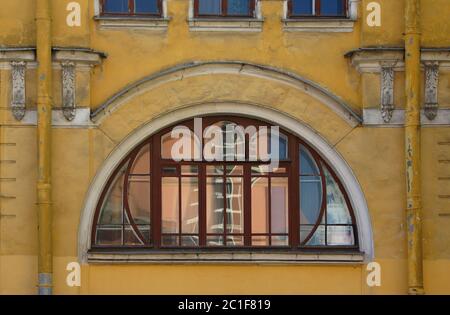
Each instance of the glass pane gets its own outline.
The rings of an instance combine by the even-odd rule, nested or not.
[[[104,12],[113,13],[128,13],[128,0],[105,0],[104,8]]]
[[[295,15],[312,15],[313,13],[313,1],[315,0],[292,0],[292,14]]]
[[[282,235],[284,236],[272,236],[271,245],[274,246],[288,246],[289,244],[289,240],[287,234],[286,236]]]
[[[179,233],[179,189],[178,184],[179,180],[175,177],[162,177],[162,232],[165,233]]]
[[[226,168],[226,173],[227,175],[236,176],[243,175],[243,167],[241,166],[227,165]]]
[[[258,166],[253,166],[251,167],[252,175],[267,175],[270,170],[272,174],[273,173],[278,173],[276,174],[286,173],[286,168],[282,167],[274,168],[271,171],[270,169],[269,165],[260,165]]]
[[[315,161],[307,149],[303,146],[301,146],[300,149],[300,174],[303,175],[319,175],[319,170],[317,165]]]
[[[306,244],[306,245],[313,246],[321,246],[325,245],[325,227],[324,225],[320,225],[316,230],[313,235]],[[305,241],[306,237],[308,237],[314,227],[313,225],[301,225],[300,228],[300,240],[301,242]]]
[[[130,176],[129,180],[128,197],[128,203],[131,214],[135,224],[150,224],[150,177],[146,176]]]
[[[350,226],[327,226],[327,241],[328,245],[333,245],[337,246],[348,245],[350,246],[355,244],[353,230],[354,229]]]
[[[140,13],[155,14],[159,13],[159,9],[157,4],[157,0],[135,0],[135,6],[134,4],[135,11],[136,13]]]
[[[228,0],[228,15],[246,16],[249,15],[249,4],[250,0]]]
[[[272,178],[271,181],[271,233],[288,233],[288,178]]]
[[[320,212],[321,208],[322,198],[322,182],[320,176],[300,176],[300,224],[315,224],[319,217]]]
[[[181,168],[181,174],[184,175],[197,175],[198,173],[198,166],[194,165],[182,165]]]
[[[124,231],[124,245],[143,245],[143,243],[139,238],[136,231],[134,230],[132,226],[125,226]]]
[[[204,152],[203,152],[205,160],[210,161],[241,161],[245,160],[245,135],[243,129],[236,129],[237,125],[233,122],[221,121],[205,128],[204,137]]]
[[[252,233],[269,233],[269,205],[268,182],[268,178],[259,178],[252,178],[251,204],[252,204],[251,208]]]
[[[162,246],[177,246],[180,244],[178,243],[179,239],[178,236],[172,235],[162,235],[162,239],[161,240]]]
[[[269,237],[267,236],[252,236],[252,246],[269,246]]]
[[[182,208],[182,233],[189,234],[193,234],[198,233],[198,209],[199,205],[198,200],[198,179],[194,177],[185,177],[181,179],[182,183],[182,188],[181,186],[182,194],[181,204]]]
[[[192,161],[197,154],[198,156],[201,151],[199,146],[199,142],[193,132],[185,127],[181,127],[174,132],[174,137],[172,137],[172,131],[165,134],[161,137],[161,157],[164,159],[169,159],[177,161]],[[175,137],[178,136],[179,138]]]
[[[150,174],[150,145],[145,145],[139,152],[133,162],[133,166],[131,167],[130,174]]]
[[[327,224],[351,224],[352,221],[348,207],[343,194],[338,185],[331,174],[325,166],[324,169],[324,173],[326,181],[327,201]]]
[[[123,212],[123,190],[124,174],[128,163],[125,163],[121,170],[119,170],[106,195],[106,197],[101,209],[98,222],[100,224],[123,224],[123,217],[122,219]]]
[[[199,244],[199,237],[197,236],[182,236],[181,239],[181,246],[188,246],[188,247],[192,246],[192,247],[200,245]]]
[[[220,0],[198,0],[198,8],[199,14],[204,15],[221,15],[221,9],[222,1]]]
[[[220,246],[224,245],[223,238],[223,236],[207,236],[207,237],[206,241],[208,246]]]
[[[96,239],[95,243],[98,245],[122,245],[122,226],[109,226],[105,227],[97,227],[96,235]]]
[[[209,165],[206,167],[207,171],[207,175],[223,175],[224,171],[224,167],[222,166],[209,166]]]
[[[343,1],[345,0],[321,0],[321,15],[330,16],[342,16],[344,15],[343,6]]]
[[[226,242],[226,246],[243,246],[244,244],[244,238],[243,236],[227,235]]]
[[[207,178],[206,197],[207,226],[207,233],[224,233],[224,212],[223,179],[221,178],[210,177]]]
[[[231,177],[232,178],[227,178],[226,185],[226,202],[227,224],[227,233],[243,233],[244,226],[244,222],[243,189],[243,179]]]

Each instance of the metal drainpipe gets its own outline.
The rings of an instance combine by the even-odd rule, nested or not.
[[[407,222],[408,273],[408,294],[424,294],[423,281],[422,224],[421,213],[422,209],[421,198],[421,172],[420,168],[421,158],[420,133],[420,59],[421,55],[420,46],[421,35],[420,30],[420,0],[405,0],[405,87],[406,97],[405,120],[405,150],[407,202],[406,210]]]
[[[52,214],[51,191],[51,127],[52,105],[52,70],[51,15],[50,0],[36,0],[36,25],[37,59],[38,64],[37,73],[37,125],[38,159],[37,198],[39,247],[38,262],[38,291],[39,295],[52,295],[52,271],[53,267],[52,256]]]

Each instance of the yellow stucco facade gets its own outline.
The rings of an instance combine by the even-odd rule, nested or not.
[[[321,21],[326,30],[309,29],[295,24],[289,31],[284,20],[285,0],[260,0],[258,4],[263,21],[257,30],[199,30],[189,23],[190,0],[165,0],[167,20],[157,27],[151,20],[134,27],[125,21],[109,22],[98,18],[98,0],[52,0],[51,5],[53,60],[53,126],[51,130],[51,171],[53,218],[53,290],[55,294],[214,294],[408,294],[405,155],[404,150],[405,136],[402,114],[405,107],[405,68],[403,64],[404,0],[350,0],[355,20],[326,25],[332,21]],[[171,124],[182,118],[183,113],[197,114],[225,113],[239,115],[246,111],[256,118],[274,116],[274,122],[296,121],[317,135],[346,163],[364,195],[371,231],[365,231],[373,245],[372,257],[367,256],[360,262],[249,263],[228,262],[216,263],[128,263],[120,262],[94,263],[87,260],[81,234],[90,232],[82,228],[83,220],[89,217],[89,197],[101,194],[93,183],[102,181],[100,174],[115,153],[125,150],[123,144],[139,131],[150,130],[154,122]],[[0,9],[0,294],[36,294],[38,245],[36,197],[37,165],[36,105],[37,101],[35,0],[2,0]],[[450,4],[448,0],[421,0],[420,19],[421,26],[422,72],[421,107],[425,104],[426,69],[428,61],[438,63],[437,116],[432,121],[422,114],[421,139],[423,254],[424,291],[428,294],[450,294],[450,42]],[[63,100],[62,65],[67,61],[74,64],[76,117],[68,122],[62,114]],[[18,121],[11,110],[14,62],[25,61],[25,116]],[[386,66],[393,68],[393,118],[385,123],[380,117],[382,70]],[[81,287],[68,287],[66,265],[71,262],[81,263]],[[381,286],[367,286],[367,265],[371,260],[381,265]],[[366,21],[370,1],[381,4],[381,26],[369,26]],[[69,26],[66,21],[71,11],[66,9],[71,1],[80,4],[80,26]]]

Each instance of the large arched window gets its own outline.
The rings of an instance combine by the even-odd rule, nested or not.
[[[240,117],[208,117],[201,119],[191,119],[160,131],[147,139],[132,151],[119,165],[109,180],[99,200],[94,218],[91,241],[92,248],[192,249],[237,248],[287,248],[300,250],[329,248],[358,249],[357,229],[354,214],[346,192],[333,170],[317,152],[299,138],[282,129],[264,122]]]

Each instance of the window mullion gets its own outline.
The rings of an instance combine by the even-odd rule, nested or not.
[[[314,0],[315,2],[314,8],[315,10],[315,16],[321,16],[321,0]]]
[[[222,14],[220,15],[224,16],[228,16],[228,0],[222,0]]]
[[[251,200],[252,196],[251,185],[251,165],[244,165],[244,176],[243,180],[244,190],[244,246],[251,246],[251,238],[252,230],[251,232],[252,215],[251,211],[252,207]]]
[[[133,14],[131,15],[135,14],[134,9],[134,0],[129,0],[128,3],[128,10],[129,14]]]

